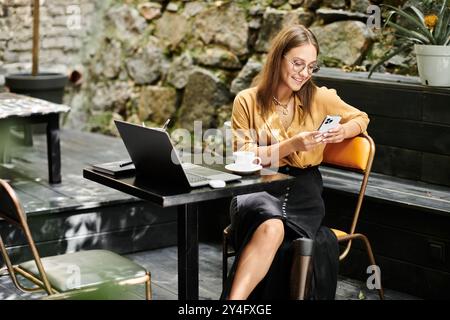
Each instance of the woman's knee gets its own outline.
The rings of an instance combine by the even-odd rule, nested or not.
[[[267,242],[267,243],[271,244],[270,243],[274,244],[275,243],[279,245],[282,241],[284,237],[284,225],[281,219],[269,219],[262,223],[258,228],[258,230]]]

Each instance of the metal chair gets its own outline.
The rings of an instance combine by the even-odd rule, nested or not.
[[[145,268],[124,257],[107,250],[88,250],[41,258],[31,234],[24,211],[15,192],[7,182],[0,179],[0,217],[22,231],[30,248],[33,259],[17,265],[13,265],[3,240],[0,235],[0,250],[10,276],[15,286],[20,290],[27,292],[45,290],[49,296],[56,294],[78,290],[84,290],[101,286],[114,288],[119,291],[116,296],[120,296],[120,288],[127,288],[131,285],[145,284],[145,296],[148,301],[152,298],[151,285],[151,275]],[[32,282],[35,286],[27,287],[19,281],[20,276]]]
[[[348,232],[336,229],[331,229],[335,234],[339,243],[346,243],[346,247],[339,257],[340,262],[347,257],[352,245],[352,240],[357,239],[363,241],[371,265],[376,266],[374,257],[370,243],[367,237],[363,234],[355,232],[361,209],[375,153],[375,146],[374,142],[370,136],[366,134],[362,134],[354,138],[345,140],[338,144],[328,144],[325,149],[324,153],[323,164],[345,170],[357,172],[363,175],[355,209],[353,216],[352,223]],[[381,284],[381,278],[378,273],[377,276],[380,283],[380,287],[378,291],[380,299],[384,299],[384,293]]]
[[[355,232],[371,169],[375,153],[375,145],[371,137],[366,134],[362,134],[358,136],[350,139],[349,138],[338,144],[328,144],[324,150],[323,165],[335,167],[346,170],[357,172],[363,175],[356,206],[353,216],[352,223],[348,232],[336,229],[331,229],[335,234],[339,243],[347,243],[344,251],[340,254],[339,259],[341,262],[347,256],[351,249],[352,241],[357,239],[363,241],[371,265],[376,266],[375,260],[373,254],[369,240],[365,235]],[[230,225],[223,230],[223,270],[222,277],[224,286],[228,272],[228,266],[227,259],[236,254],[229,246]],[[381,284],[381,279],[379,274],[377,274],[380,284],[379,293],[380,299],[384,299],[384,293]]]

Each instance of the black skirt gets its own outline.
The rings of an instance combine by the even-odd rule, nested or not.
[[[336,237],[330,229],[321,225],[325,212],[324,202],[322,198],[323,185],[321,174],[317,167],[302,169],[286,166],[280,168],[280,172],[295,176],[295,180],[291,186],[272,193],[261,192],[238,196],[232,199],[230,208],[231,228],[231,243],[236,251],[236,257],[227,279],[221,299],[225,299],[229,294],[236,269],[242,250],[249,241],[260,224],[269,219],[280,219],[284,222],[285,230],[284,240],[277,252],[267,274],[250,295],[248,299],[289,299],[289,273],[292,261],[293,252],[291,246],[292,241],[300,237],[314,238],[313,277],[310,299],[334,299],[337,282],[338,263],[339,251]]]

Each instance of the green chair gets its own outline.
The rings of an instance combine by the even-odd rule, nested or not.
[[[69,291],[51,295],[47,295],[41,298],[43,300],[140,300],[144,297],[142,296],[143,290],[142,285],[122,284],[114,282],[110,283],[105,283],[97,286],[93,286],[81,289]]]
[[[72,292],[78,290],[83,290],[90,293],[89,297],[93,297],[94,288],[105,287],[114,285],[114,289],[127,288],[131,285],[145,284],[145,296],[147,300],[151,300],[151,275],[145,268],[124,257],[107,250],[88,250],[41,258],[31,234],[24,211],[15,192],[7,182],[0,179],[0,217],[22,231],[26,239],[34,259],[17,265],[13,265],[1,236],[0,237],[0,249],[5,263],[14,284],[18,289],[27,292],[45,290],[49,296],[65,292]],[[35,286],[30,288],[22,284],[20,276],[32,282]],[[116,293],[116,297],[121,296]]]

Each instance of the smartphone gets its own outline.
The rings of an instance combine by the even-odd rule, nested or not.
[[[332,116],[331,115],[327,115],[318,129],[318,131],[322,132],[326,132],[331,129],[335,128],[339,123],[341,119],[341,116],[336,115]]]

